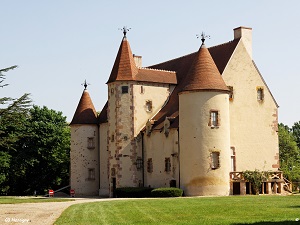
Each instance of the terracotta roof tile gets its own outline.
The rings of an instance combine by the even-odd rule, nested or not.
[[[181,91],[207,90],[224,91],[229,91],[217,68],[217,67],[210,54],[210,53],[203,43],[195,56],[192,64],[186,77],[184,81],[184,85]]]
[[[170,116],[179,111],[179,102],[178,93],[182,90],[184,86],[184,82],[182,82],[187,74],[193,62],[197,52],[196,52],[177,58],[148,67],[148,68],[169,71],[176,71],[177,85],[171,95],[166,105],[155,115],[153,119],[156,120],[156,126],[162,123],[166,116]],[[235,40],[216,46],[208,48],[209,51],[221,75],[222,74],[240,39],[235,39]],[[107,114],[105,119],[104,107],[101,113],[104,112],[100,119],[101,123],[107,121]],[[146,71],[140,71],[144,69],[144,67],[137,72],[141,75],[136,75],[138,78],[138,80],[143,79],[139,77]],[[174,78],[170,75],[168,82],[174,82]],[[151,79],[144,77],[145,81],[150,81]],[[173,122],[172,127],[177,124],[176,122]],[[159,77],[157,72],[154,76]],[[130,50],[130,55],[132,55],[131,52]],[[116,61],[119,57],[118,55]],[[112,79],[110,77],[109,81]],[[178,118],[176,116],[176,121]],[[152,81],[156,79],[152,79]]]
[[[177,84],[177,82],[176,73],[173,71],[166,71],[154,69],[144,68],[140,68],[138,73],[134,78],[135,81],[142,81],[147,82],[162,83],[173,84]]]
[[[81,98],[78,104],[76,111],[70,124],[70,125],[77,124],[97,124],[97,116],[96,111],[93,104],[89,94],[87,90],[84,90],[82,94]]]
[[[163,122],[165,117],[170,116],[179,110],[179,101],[178,94],[184,86],[184,82],[182,82],[191,66],[195,57],[197,52],[195,52],[175,59],[151,66],[149,67],[152,68],[170,70],[172,70],[176,72],[178,84],[172,93],[166,105],[155,115],[153,119],[157,121],[156,125]],[[212,47],[208,49],[210,52],[220,73],[222,74],[231,56],[239,41],[239,39],[237,39],[221,45]]]
[[[133,77],[138,73],[138,69],[135,64],[132,52],[131,51],[130,45],[126,37],[124,37],[119,48],[119,50],[112,69],[109,79],[107,83],[112,83],[110,82],[126,80],[128,81],[133,80]]]
[[[128,42],[127,38],[123,38],[112,70],[109,79],[107,83],[110,83],[116,81],[142,81],[149,82],[162,83],[177,84],[176,76],[175,72],[169,71],[157,70],[153,70],[145,68],[137,68],[133,56],[130,46],[129,42]]]
[[[99,124],[108,122],[107,115],[108,101],[107,101],[102,110],[101,111],[101,112],[98,118],[99,120]]]

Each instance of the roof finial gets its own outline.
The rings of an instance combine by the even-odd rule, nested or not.
[[[86,90],[88,85],[91,85],[85,81],[87,80],[85,79],[84,83],[80,84],[84,86],[84,90]]]
[[[205,41],[205,38],[209,38],[210,40],[210,36],[209,35],[205,35],[205,34],[203,31],[201,34],[201,40],[203,45]],[[199,37],[198,33],[197,35],[196,35],[198,39]]]
[[[124,35],[124,38],[126,38],[126,36],[127,32],[132,28],[127,28],[125,25],[123,28],[119,28],[119,30],[122,30]]]

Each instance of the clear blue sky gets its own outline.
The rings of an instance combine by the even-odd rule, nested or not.
[[[47,107],[61,112],[71,121],[83,90],[82,84],[85,78],[91,84],[88,88],[97,112],[101,110],[107,99],[107,91],[106,82],[110,74],[123,34],[119,29],[125,25],[133,29],[127,34],[133,53],[143,56],[143,67],[193,52],[198,50],[200,42],[195,36],[203,31],[210,35],[211,39],[206,41],[207,46],[217,45],[233,39],[233,28],[240,26],[253,27],[253,58],[279,105],[279,122],[290,125],[300,120],[300,106],[299,102],[300,76],[299,72],[300,56],[300,1],[295,0],[286,2],[275,0],[237,1],[233,0],[207,1],[192,0],[183,1],[169,0],[135,1],[69,0],[53,0],[49,1],[37,0],[0,0],[0,68],[18,64],[19,68],[6,74],[9,86],[1,90],[1,96],[19,97],[25,93],[31,93],[34,104]]]

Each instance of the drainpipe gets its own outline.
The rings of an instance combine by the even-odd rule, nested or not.
[[[178,180],[179,186],[179,188],[181,188],[180,171],[181,171],[180,164],[180,146],[179,131],[179,126],[177,130],[178,132],[178,168],[179,166],[178,178],[179,182]]]
[[[98,130],[97,134],[98,133],[97,141],[98,139],[97,147],[98,157],[97,155],[98,159],[98,173],[99,171],[98,175],[99,179],[98,188],[98,196],[100,196],[100,181],[101,183],[100,178],[101,177],[100,174],[101,174],[100,165],[101,160],[100,159],[100,124],[97,125]]]
[[[142,143],[141,142],[142,146],[142,162],[143,162],[142,166],[143,164],[142,169],[142,184],[144,188],[144,177],[145,179],[144,173],[145,169],[144,171],[144,164],[145,166],[144,159],[144,134],[142,131],[141,133],[142,141],[141,139]]]

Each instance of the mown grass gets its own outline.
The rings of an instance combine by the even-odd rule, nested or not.
[[[27,203],[31,203],[48,202],[59,202],[70,201],[74,201],[74,199],[55,198],[35,197],[7,197],[1,196],[0,199],[0,204],[12,204]]]
[[[231,196],[229,197],[210,197],[188,198],[147,199],[123,200],[100,202],[89,203],[73,205],[63,212],[61,216],[55,223],[56,225],[69,224],[150,224],[229,224],[277,224],[300,224],[300,221],[296,221],[300,216],[300,196]]]

